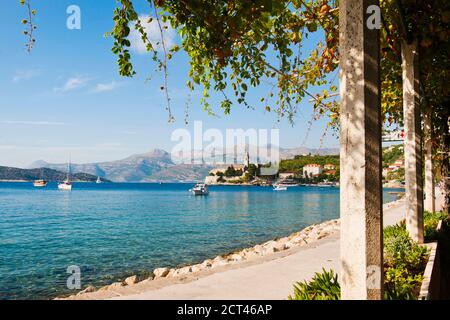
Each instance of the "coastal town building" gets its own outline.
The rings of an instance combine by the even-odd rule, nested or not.
[[[284,173],[279,173],[279,179],[290,179],[295,178],[296,173],[294,172],[282,172]]]
[[[216,184],[226,182],[235,182],[240,180],[248,171],[250,164],[250,156],[247,148],[244,158],[243,164],[239,164],[235,163],[231,164],[224,164],[217,167],[209,171],[209,173],[204,182],[207,184]],[[226,176],[226,172],[231,168],[237,171],[241,171],[243,176]],[[237,162],[237,160],[234,161]]]
[[[312,177],[319,176],[323,171],[323,166],[322,166],[318,164],[308,164],[303,167],[303,175],[306,177]]]
[[[336,170],[336,165],[330,164],[325,164],[324,166],[324,170]]]
[[[385,168],[383,168],[382,173],[383,177],[385,177],[387,176],[389,172],[394,172],[400,169],[404,169],[404,160],[402,159],[398,159],[400,160],[397,160],[392,164]]]

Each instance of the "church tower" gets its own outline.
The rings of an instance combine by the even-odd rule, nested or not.
[[[250,164],[250,160],[249,151],[248,145],[247,144],[246,148],[245,152],[246,150],[244,161],[244,167],[248,169]]]

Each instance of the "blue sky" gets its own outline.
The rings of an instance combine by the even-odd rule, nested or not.
[[[220,117],[209,116],[199,106],[199,94],[195,93],[191,96],[189,115],[190,124],[184,125],[185,106],[189,90],[184,86],[188,69],[188,59],[184,53],[178,54],[169,66],[169,84],[176,123],[169,124],[164,98],[160,89],[163,77],[155,71],[155,66],[148,55],[141,53],[137,42],[133,51],[133,60],[138,75],[131,79],[119,77],[117,70],[116,59],[110,50],[113,39],[103,37],[111,29],[113,8],[116,4],[115,0],[91,1],[87,0],[41,0],[32,2],[38,12],[35,21],[38,26],[36,34],[37,43],[30,56],[24,49],[25,37],[21,34],[23,27],[20,22],[26,15],[26,10],[18,5],[19,0],[5,0],[0,13],[0,71],[0,165],[25,166],[36,160],[41,159],[51,162],[65,162],[70,155],[73,162],[95,162],[119,159],[135,153],[146,152],[154,148],[161,148],[169,151],[176,144],[169,139],[173,130],[184,127],[191,129],[195,120],[202,120],[205,128],[217,128],[223,130],[230,128],[279,128],[281,147],[318,147],[326,126],[326,119],[315,122],[306,142],[302,146],[312,114],[311,105],[307,100],[301,105],[293,128],[286,119],[279,122],[275,114],[259,110],[250,110],[235,104],[231,115],[225,116],[215,107]],[[69,30],[66,26],[66,8],[73,3],[81,8],[81,30]],[[324,141],[323,147],[338,147],[338,140],[329,133]],[[266,88],[254,88],[249,98],[255,100],[263,94]],[[149,11],[145,0],[138,0],[138,11],[144,15]],[[174,31],[167,38],[175,44],[178,40]],[[211,104],[217,107],[220,96],[211,98]]]

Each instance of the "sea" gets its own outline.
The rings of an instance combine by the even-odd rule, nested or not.
[[[210,195],[194,197],[189,191],[193,184],[177,183],[100,183],[74,183],[73,191],[59,191],[55,182],[44,188],[34,188],[31,183],[0,183],[0,299],[49,299],[62,295],[75,294],[76,290],[68,288],[67,281],[77,267],[80,272],[81,286],[93,285],[97,287],[124,279],[128,276],[136,274],[144,276],[157,267],[174,267],[198,263],[206,259],[247,247],[278,237],[286,236],[309,225],[337,218],[339,214],[339,189],[334,187],[291,187],[286,191],[275,191],[268,187],[246,186],[210,186]],[[399,189],[385,189],[384,202],[394,201],[396,196],[388,193]]]

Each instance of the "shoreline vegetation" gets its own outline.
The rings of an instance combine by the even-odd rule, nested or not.
[[[26,169],[11,167],[0,166],[0,182],[32,182],[36,180],[43,179],[49,182],[57,182],[66,180],[67,172],[59,171],[47,168]],[[97,180],[97,176],[81,172],[76,172],[78,173],[71,174],[71,178],[72,182],[94,182]],[[102,182],[111,182],[108,179],[102,178]]]
[[[239,265],[239,263],[255,261],[259,258],[268,257],[277,253],[306,246],[310,244],[332,236],[339,232],[340,228],[340,219],[333,219],[308,226],[301,230],[284,237],[272,239],[263,243],[217,256],[192,265],[182,265],[173,268],[165,267],[158,267],[145,276],[133,275],[126,278],[122,281],[118,281],[98,288],[92,285],[88,285],[82,290],[75,294],[57,296],[55,300],[64,299],[82,299],[111,298],[115,295],[116,290],[127,287],[131,288],[136,285],[153,282],[161,279],[180,281],[189,276],[198,276],[205,272],[212,272],[219,271],[222,267]],[[399,204],[405,198],[403,197],[394,201],[385,204],[384,209],[386,210]]]

